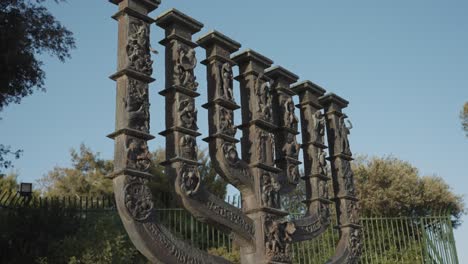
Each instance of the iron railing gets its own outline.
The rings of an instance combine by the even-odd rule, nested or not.
[[[363,253],[361,259],[361,263],[385,264],[402,263],[458,264],[458,261],[450,213],[440,213],[435,215],[420,217],[367,217],[361,218],[361,224],[363,228]],[[236,249],[230,236],[211,226],[200,222],[184,209],[176,208],[162,208],[157,210],[158,221],[164,223],[172,232],[193,245],[203,250],[208,250],[214,248],[224,248],[230,252]],[[90,197],[44,198],[38,197],[26,198],[14,193],[0,193],[0,210],[15,210],[19,208],[44,209],[54,206],[71,209],[83,219],[93,219],[104,213],[119,217],[116,211],[114,199],[110,197],[88,198]],[[331,227],[317,239],[291,245],[295,263],[325,263],[327,259],[333,255],[339,237],[337,228]],[[233,205],[240,206],[240,199],[236,196],[229,196],[226,200]],[[299,215],[292,215],[293,218]]]

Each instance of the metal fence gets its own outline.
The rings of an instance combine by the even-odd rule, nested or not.
[[[387,264],[402,263],[458,264],[458,261],[450,215],[442,213],[437,215],[422,217],[369,217],[361,218],[361,224],[363,228],[363,251],[361,263]],[[204,250],[224,248],[229,252],[237,250],[231,238],[227,235],[213,227],[198,221],[184,209],[176,208],[162,208],[157,210],[158,221],[164,223],[173,233],[197,247]],[[83,219],[94,219],[104,213],[119,217],[116,211],[113,197],[87,198],[22,198],[18,194],[0,193],[0,210],[14,210],[27,208],[44,210],[52,206],[56,206],[71,209]],[[327,231],[315,240],[292,244],[294,263],[324,263],[333,255],[338,239],[338,230],[331,226]],[[228,197],[226,201],[240,207],[240,197]]]

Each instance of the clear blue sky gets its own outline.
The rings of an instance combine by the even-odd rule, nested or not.
[[[351,103],[347,112],[354,124],[350,141],[354,153],[377,155],[392,154],[415,165],[425,175],[438,174],[459,194],[468,194],[468,140],[462,132],[458,115],[464,101],[468,101],[468,1],[399,0],[389,1],[317,1],[305,0],[295,1],[247,0],[229,1],[211,0],[189,1],[164,1],[154,15],[174,7],[203,22],[205,27],[202,33],[212,29],[217,29],[243,44],[243,48],[253,48],[300,76],[302,80],[308,79],[348,99]],[[75,34],[78,48],[73,53],[73,58],[64,64],[44,56],[47,93],[38,92],[27,98],[19,105],[11,105],[0,114],[0,141],[25,150],[24,155],[14,163],[22,181],[34,181],[56,166],[69,166],[69,149],[77,147],[83,142],[106,158],[113,158],[113,142],[104,136],[113,131],[114,123],[115,83],[107,78],[116,70],[116,57],[117,23],[109,17],[118,9],[107,1],[85,0],[70,0],[64,5],[49,4],[53,13]],[[164,87],[162,56],[155,56],[155,82],[151,86],[151,108],[152,126],[151,131],[154,135],[163,130],[163,100],[157,93]],[[460,263],[468,263],[468,223],[455,231]],[[205,80],[204,66],[200,65],[197,72],[202,94],[197,103],[206,103],[206,96],[203,92]],[[162,31],[155,26],[151,28],[153,47],[162,52],[162,46],[156,43],[163,38]],[[200,132],[207,136],[206,110],[199,108]],[[163,138],[159,136],[149,145],[154,148],[164,145]],[[199,61],[204,58],[203,50],[198,50]]]

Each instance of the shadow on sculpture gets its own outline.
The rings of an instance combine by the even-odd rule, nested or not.
[[[158,0],[111,0],[120,10],[112,17],[118,21],[118,71],[110,77],[117,82],[116,131],[108,136],[115,140],[114,172],[109,176],[113,181],[116,202],[121,219],[135,247],[153,263],[230,263],[225,259],[210,255],[177,238],[156,220],[155,204],[147,184],[152,175],[148,173],[151,159],[147,141],[154,138],[149,132],[150,126],[148,85],[154,81],[149,39],[150,25],[154,23],[165,30],[165,38],[159,42],[165,47],[165,89],[159,93],[165,97],[165,130],[159,134],[166,138],[166,151],[165,172],[173,184],[178,198],[184,208],[200,220],[231,234],[240,247],[242,263],[292,263],[290,244],[317,238],[331,225],[329,205],[335,204],[340,239],[335,254],[327,263],[358,263],[361,247],[361,234],[352,171],[350,165],[352,158],[348,138],[352,125],[345,122],[346,116],[342,111],[348,105],[347,101],[334,94],[326,94],[324,89],[309,81],[297,83],[299,77],[280,66],[272,67],[273,61],[251,49],[232,55],[240,49],[240,44],[216,31],[209,32],[194,42],[191,37],[202,29],[203,24],[175,9],[167,11],[154,20],[147,15],[161,4]],[[197,66],[195,47],[202,47],[206,52],[206,58],[201,63],[207,67],[207,103],[202,106],[208,110],[209,136],[203,140],[208,142],[211,162],[218,175],[236,187],[242,193],[242,209],[232,206],[207,191],[201,183],[197,160],[198,112],[195,106],[195,100],[201,90],[194,71]],[[280,196],[294,190],[301,179],[305,181],[306,191],[305,203],[307,210],[300,219],[287,220],[288,212],[281,207]],[[239,83],[241,99],[239,107],[234,98],[234,79]],[[299,153],[303,149],[304,175],[299,174]],[[234,126],[234,114],[240,108],[242,124]],[[238,129],[243,132],[240,142],[235,136]],[[333,200],[329,195],[329,181],[333,187]],[[237,65],[240,74],[234,78],[233,69]],[[242,157],[237,153],[237,142],[242,148]],[[298,144],[296,136],[301,134],[303,145]],[[299,104],[295,106],[293,98],[299,96]],[[295,113],[296,106],[300,111],[300,119]],[[327,159],[331,169],[327,169]]]

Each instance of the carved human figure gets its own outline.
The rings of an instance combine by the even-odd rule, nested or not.
[[[193,160],[197,160],[198,147],[197,146],[195,137],[194,137],[190,135],[185,135],[180,138],[179,143],[181,149],[181,153],[182,157],[187,158]]]
[[[322,198],[328,199],[328,182],[325,180],[321,180],[320,178],[319,183],[319,196]]]
[[[141,141],[140,146],[140,152],[137,156],[136,167],[141,171],[148,171],[151,165],[151,154],[145,141]]]
[[[225,143],[223,146],[223,150],[226,160],[232,165],[233,165],[239,162],[239,159],[237,150],[235,145],[231,143]]]
[[[354,196],[355,192],[354,181],[353,183],[354,174],[351,168],[349,161],[343,161],[341,168],[343,171],[344,188],[347,193]]]
[[[285,248],[285,254],[287,254],[288,255],[290,251],[290,245],[293,241],[292,235],[295,233],[296,229],[296,227],[294,223],[292,222],[288,222],[284,225],[286,225],[284,229],[285,233],[284,234],[284,241],[286,245]]]
[[[320,205],[320,215],[321,221],[322,223],[326,223],[330,221],[330,210],[328,205],[324,203],[321,202]]]
[[[289,128],[295,130],[297,130],[298,123],[299,121],[297,117],[294,112],[295,109],[293,101],[291,97],[288,97],[285,101],[283,106],[284,116],[284,125]]]
[[[325,115],[319,110],[318,110],[314,113],[313,118],[313,122],[314,126],[313,130],[314,136],[313,140],[314,140],[319,143],[322,143],[322,145],[324,141],[325,129]]]
[[[232,84],[233,86],[233,73],[231,64],[228,61],[221,66],[221,75],[222,83],[221,81],[222,86],[222,90],[223,96],[226,100],[234,101],[233,89]]]
[[[267,152],[267,147],[269,143],[270,140],[269,139],[270,136],[268,132],[260,129],[258,128],[256,128],[258,134],[259,140],[257,144],[256,145],[257,152],[259,161],[262,162],[266,162],[266,159],[269,154]]]
[[[196,122],[197,122],[197,110],[192,99],[186,99],[186,100],[182,100],[179,105],[180,117],[183,127],[194,130],[198,129]]]
[[[143,83],[133,79],[129,79],[128,90],[127,96],[122,99],[125,108],[128,115],[128,127],[134,129],[149,133],[149,104],[148,100],[147,89]]]
[[[181,185],[181,189],[187,194],[185,195],[191,195],[195,194],[198,190],[200,185],[200,177],[198,173],[197,167],[187,166],[182,169]]]
[[[320,150],[318,153],[318,162],[319,174],[327,176],[328,172],[326,160],[327,151]]]
[[[263,74],[260,74],[257,79],[256,81],[255,88],[255,93],[257,96],[258,101],[257,108],[257,112],[259,113],[260,117],[261,118],[267,121],[271,121],[272,115],[272,110],[271,103],[272,105],[272,100],[270,92],[270,83],[267,81],[263,81]]]
[[[220,130],[221,132],[233,137],[236,133],[236,129],[233,124],[233,111],[222,107],[220,109],[220,120],[219,124]]]
[[[151,165],[151,154],[148,149],[147,144],[144,140],[137,139],[133,138],[128,138],[126,146],[127,167],[135,169],[142,171],[148,171]]]
[[[152,195],[151,192],[147,186],[138,182],[131,182],[124,187],[125,196],[124,197],[125,205],[129,213],[136,219],[141,221],[146,219],[150,214],[154,206],[152,199]]]
[[[352,155],[350,148],[348,138],[349,133],[350,135],[350,130],[353,128],[352,123],[348,120],[346,120],[347,124],[345,123],[346,115],[342,115],[339,119],[339,125],[338,132],[339,138],[341,141],[341,145],[340,145],[342,153],[348,155]]]
[[[152,74],[152,65],[153,63],[150,57],[149,48],[149,33],[148,24],[141,21],[135,21],[130,24],[130,29],[132,33],[130,34],[126,48],[129,63],[129,67],[137,71],[139,71],[145,74],[150,75]]]
[[[289,222],[274,220],[267,219],[266,222],[266,241],[265,245],[266,249],[266,255],[273,261],[282,261],[290,262],[290,249],[289,245],[293,240],[292,236],[295,232],[296,228],[293,222]]]
[[[279,208],[279,194],[278,192],[280,188],[279,184],[276,181],[269,173],[265,172],[262,175],[262,201],[264,206],[275,208]]]
[[[136,162],[138,154],[138,146],[136,140],[132,138],[131,138],[127,140],[126,149],[127,155],[127,167],[134,168],[136,168]]]
[[[297,165],[292,164],[288,166],[288,178],[290,183],[297,184],[299,182],[300,174],[299,176],[299,171]]]
[[[179,44],[177,48],[177,51],[175,59],[174,71],[175,75],[174,82],[175,85],[179,85],[185,88],[192,90],[196,90],[198,86],[198,82],[196,82],[196,77],[194,74],[194,70],[197,64],[196,53],[194,49],[189,47],[184,46]]]
[[[280,237],[281,235],[280,224],[278,221],[274,221],[269,225],[268,229],[266,246],[267,250],[267,255],[274,255],[280,252],[283,247],[282,242]]]
[[[285,143],[282,149],[283,155],[296,159],[298,158],[300,148],[300,144],[297,143],[295,135],[291,134],[288,134],[286,144]]]

